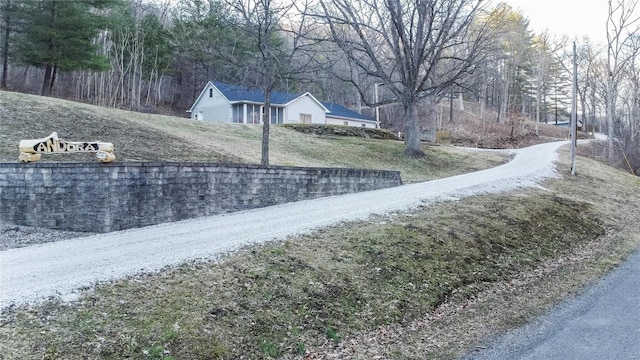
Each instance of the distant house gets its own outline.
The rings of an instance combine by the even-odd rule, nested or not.
[[[233,123],[260,124],[264,106],[264,93],[259,89],[209,81],[188,111],[191,115],[191,119],[195,120]],[[339,104],[321,102],[308,92],[300,95],[274,91],[271,95],[271,124],[305,123],[343,125],[358,127],[376,128],[375,120],[351,110]]]

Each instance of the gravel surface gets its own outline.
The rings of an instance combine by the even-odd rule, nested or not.
[[[415,209],[422,205],[474,195],[505,192],[524,187],[537,187],[542,180],[556,176],[554,164],[558,157],[556,150],[568,142],[554,142],[511,151],[515,156],[511,162],[491,169],[427,182],[386,189],[298,202],[241,212],[195,219],[105,234],[99,234],[0,251],[0,308],[27,302],[36,302],[56,295],[65,300],[76,299],[78,289],[100,282],[135,274],[158,271],[167,266],[174,266],[191,261],[216,259],[221,255],[251,244],[261,243],[299,234],[308,233],[315,229],[348,221],[363,220],[375,214],[384,214]]]
[[[32,245],[58,241],[87,236],[94,235],[93,233],[64,231],[51,229],[34,227],[0,224],[0,251],[15,248],[23,247]]]

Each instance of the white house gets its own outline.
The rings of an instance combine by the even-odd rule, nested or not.
[[[264,94],[260,89],[209,81],[193,104],[189,112],[193,120],[213,121],[235,123],[260,124],[264,106]],[[338,104],[321,102],[308,92],[300,95],[274,91],[271,95],[271,124],[311,123],[341,125],[371,128],[376,128],[376,121]]]

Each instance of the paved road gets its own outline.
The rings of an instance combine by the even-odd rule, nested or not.
[[[640,359],[640,251],[637,251],[624,263],[582,294],[558,306],[545,316],[497,340],[486,349],[480,352],[469,354],[467,360],[537,359],[590,360],[623,360]]]
[[[0,309],[15,303],[33,302],[52,296],[59,296],[63,299],[73,299],[78,289],[95,283],[138,273],[158,271],[164,267],[200,259],[210,259],[243,246],[310,232],[317,228],[348,221],[365,219],[372,215],[408,210],[429,202],[440,201],[478,194],[503,192],[529,186],[537,186],[543,179],[556,176],[553,165],[557,158],[556,150],[566,142],[558,142],[538,145],[514,151],[515,156],[512,161],[499,167],[439,180],[373,191],[299,202],[231,214],[196,219],[21,248],[11,249],[0,252]]]

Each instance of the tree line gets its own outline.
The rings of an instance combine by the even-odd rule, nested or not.
[[[480,105],[496,109],[497,117],[487,119],[481,110],[483,121],[509,122],[526,116],[544,123],[569,118],[572,70],[569,39],[531,31],[526,16],[504,3],[493,4],[485,0],[319,0],[313,1],[251,0],[0,0],[0,48],[3,65],[0,88],[54,96],[110,107],[184,115],[209,79],[261,88],[267,96],[273,90],[298,92],[309,91],[323,100],[342,103],[352,108],[371,107],[392,103],[401,105],[402,115],[396,120],[406,134],[407,156],[422,156],[420,140],[435,138],[437,107],[441,99],[461,96]],[[578,39],[578,111],[582,127],[610,133],[610,155],[617,146],[638,159],[640,78],[636,64],[640,44],[638,0],[610,0],[607,24],[597,24],[607,36],[606,44],[597,44],[588,39]],[[263,135],[268,148],[268,124]]]

